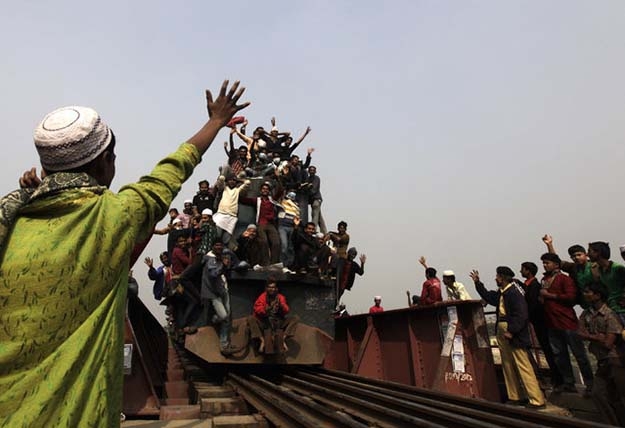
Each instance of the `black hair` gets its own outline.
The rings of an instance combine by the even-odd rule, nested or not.
[[[306,224],[306,228],[307,227],[310,225],[314,226],[316,231],[316,224],[313,222],[307,222]]]
[[[171,208],[167,211],[170,212],[175,211],[177,215],[178,213],[179,215],[179,212],[177,208],[171,207],[173,208]]]
[[[299,159],[299,156],[294,154],[290,156],[289,160],[292,160],[296,158]]]
[[[546,253],[541,256],[541,261],[550,261],[555,263],[559,266],[561,265],[561,261],[560,257],[556,254],[552,253]]]
[[[436,277],[437,272],[436,269],[435,269],[431,267],[427,267],[425,271],[426,278],[432,278]]]
[[[414,305],[418,305],[420,302],[420,296],[416,295],[412,295],[411,298],[413,306]]]
[[[576,244],[570,247],[569,246],[568,253],[571,257],[572,256],[576,253],[579,252],[586,254],[586,249],[582,246],[578,244]]]
[[[201,186],[203,184],[207,184],[205,185],[209,186],[209,181],[207,180],[203,180],[199,182],[198,185]]]
[[[164,256],[170,257],[169,256],[167,251],[162,252],[159,256],[159,258],[162,258]]]
[[[524,262],[521,264],[521,268],[525,268],[527,270],[534,276],[537,274],[538,270],[538,268],[536,264],[532,262]]]
[[[598,252],[601,258],[609,261],[611,253],[610,250],[609,245],[607,242],[597,241],[595,242],[589,243],[589,249],[593,249],[594,251]]]
[[[339,227],[344,226],[346,229],[348,225],[347,224],[345,221],[340,221],[337,226],[337,228],[341,228]]]
[[[266,286],[273,283],[277,285],[277,279],[275,275],[271,274],[267,277],[267,279]]]
[[[607,301],[609,294],[609,292],[606,286],[600,281],[593,281],[587,285],[586,288],[587,289],[595,293],[600,295],[603,301]]]

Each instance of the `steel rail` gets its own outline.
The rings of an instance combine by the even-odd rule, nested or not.
[[[296,376],[282,376],[286,381],[297,384],[304,390],[311,389],[316,391],[323,396],[332,397],[344,407],[345,403],[358,404],[370,409],[375,409],[385,415],[391,415],[397,418],[395,424],[390,423],[389,427],[396,426],[398,422],[406,423],[410,426],[414,426],[416,420],[424,426],[458,427],[481,428],[499,428],[503,425],[492,423],[454,412],[390,396],[383,393],[368,391],[362,388],[349,385],[340,382],[317,379],[313,376],[306,376],[306,380],[301,379],[301,373],[297,373]]]
[[[237,374],[229,373],[227,382],[247,401],[258,410],[260,414],[272,422],[275,426],[287,428],[296,427],[310,427],[331,428],[335,427],[356,428],[367,428],[368,426],[354,420],[349,416],[340,412],[333,412],[329,409],[311,401],[307,397],[298,396],[285,388],[279,386],[253,375],[247,380]]]
[[[525,409],[484,400],[473,399],[425,389],[393,382],[366,378],[348,373],[318,368],[303,368],[298,373],[307,373],[315,379],[328,379],[334,381],[339,386],[343,384],[350,384],[358,389],[365,389],[383,391],[385,394],[398,396],[406,399],[410,397],[414,402],[421,402],[442,409],[451,409],[473,415],[477,417],[482,415],[488,420],[501,424],[499,418],[503,417],[507,419],[506,425],[499,426],[522,427],[527,427],[531,424],[541,427],[568,428],[608,428],[610,425],[559,416]]]

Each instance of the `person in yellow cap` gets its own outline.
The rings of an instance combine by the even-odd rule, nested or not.
[[[158,221],[165,216],[172,201],[218,133],[235,113],[250,104],[236,105],[244,90],[237,81],[230,88],[225,80],[216,99],[206,90],[209,120],[197,133],[158,163],[151,173],[113,193],[109,188],[115,175],[115,136],[95,110],[77,106],[65,107],[49,113],[36,128],[34,138],[42,167],[43,181],[38,179],[34,168],[23,175],[20,184],[26,187],[13,192],[0,201],[0,326],[0,426],[15,427],[119,427],[122,399],[124,314],[131,254],[134,246],[148,237]]]

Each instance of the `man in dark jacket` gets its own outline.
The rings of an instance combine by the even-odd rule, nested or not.
[[[347,251],[348,259],[338,259],[339,267],[337,271],[342,273],[338,279],[339,283],[339,292],[338,299],[340,299],[345,290],[351,290],[352,286],[353,286],[356,274],[362,276],[364,273],[364,268],[366,260],[366,255],[362,254],[360,257],[360,265],[354,260],[358,254],[356,248],[352,247]]]
[[[496,282],[499,289],[495,291],[488,291],[480,280],[478,270],[473,270],[470,275],[481,298],[490,304],[497,307],[497,322],[496,326],[497,340],[500,351],[505,383],[510,404],[521,404],[525,401],[522,397],[524,386],[529,402],[525,405],[530,408],[545,408],[545,399],[528,356],[527,348],[530,344],[528,310],[523,290],[513,281],[514,273],[508,266],[499,266],[496,270]]]
[[[552,386],[558,387],[565,382],[559,370],[549,341],[548,330],[545,318],[545,313],[543,304],[539,301],[541,285],[536,276],[538,269],[537,265],[532,262],[522,262],[520,271],[523,278],[525,279],[524,284],[525,296],[528,307],[529,320],[533,327],[534,332],[543,351],[545,358],[550,369],[551,380]]]

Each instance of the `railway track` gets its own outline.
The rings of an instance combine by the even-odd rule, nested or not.
[[[537,427],[572,428],[608,427],[606,425],[553,415],[537,411],[430,391],[390,382],[374,380],[339,372],[315,368],[304,368],[293,370],[287,369],[279,373],[263,372],[256,374],[251,370],[244,373],[230,371],[225,375],[224,383],[230,387],[274,427],[346,427],[357,428],[374,426],[383,428],[398,427],[467,427],[484,428],[507,427],[532,428]]]

